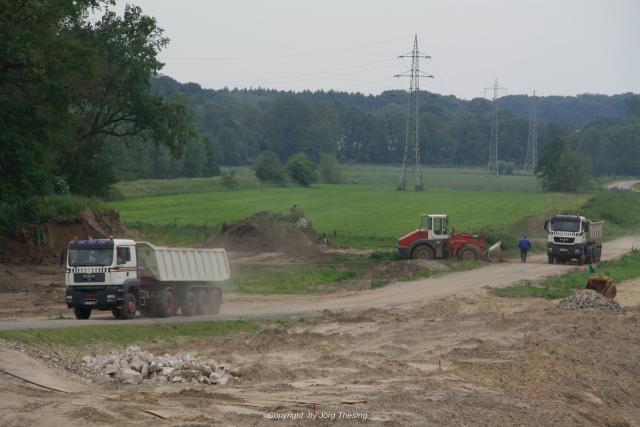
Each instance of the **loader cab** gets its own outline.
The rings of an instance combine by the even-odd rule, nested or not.
[[[420,219],[420,224],[419,229],[428,231],[428,240],[444,240],[449,239],[448,216],[441,214],[421,214]]]

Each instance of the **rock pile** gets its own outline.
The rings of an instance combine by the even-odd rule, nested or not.
[[[89,371],[99,376],[110,377],[115,381],[127,384],[138,384],[144,381],[214,384],[223,385],[227,383],[230,378],[235,378],[237,374],[236,370],[218,364],[213,360],[204,360],[200,358],[195,358],[189,354],[155,356],[148,352],[142,350],[137,346],[129,346],[122,352],[112,351],[109,355],[93,356],[86,356],[82,358],[82,362]]]
[[[590,289],[584,289],[582,290],[578,290],[575,294],[560,300],[556,307],[558,309],[573,310],[594,309],[608,311],[617,314],[624,314],[625,310],[621,305],[614,300],[607,298],[595,291]]]

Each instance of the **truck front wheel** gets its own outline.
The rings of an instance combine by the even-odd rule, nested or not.
[[[89,318],[91,314],[91,308],[89,308],[81,306],[75,306],[74,308],[74,312],[76,319],[80,319],[82,320],[89,319]]]
[[[555,257],[552,255],[548,255],[548,263],[550,264],[554,264],[555,260]]]
[[[135,316],[138,308],[136,296],[132,293],[128,293],[124,301],[123,306],[118,308],[119,309],[114,310],[114,316],[123,319],[133,319]]]

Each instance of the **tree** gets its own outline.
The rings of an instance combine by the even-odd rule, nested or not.
[[[323,182],[333,184],[337,184],[342,182],[342,168],[334,152],[327,154],[322,156],[319,167],[320,175]]]
[[[182,163],[182,175],[186,177],[200,177],[204,176],[205,170],[207,163],[206,150],[204,145],[200,139],[193,139],[188,142],[185,148]]]
[[[583,189],[589,185],[589,162],[587,158],[577,153],[570,150],[566,142],[562,139],[556,138],[542,149],[535,171],[536,175],[542,182],[542,186],[545,191],[558,191],[573,192]]]
[[[316,167],[304,153],[297,153],[288,158],[287,165],[287,171],[292,179],[301,185],[306,187],[309,186],[317,180],[317,174]]]
[[[206,162],[204,174],[209,177],[214,176],[218,176],[220,173],[220,168],[219,164],[220,158],[220,147],[215,138],[206,135],[203,139],[203,143],[205,148],[207,161]]]
[[[259,155],[254,164],[255,174],[261,181],[277,184],[283,184],[287,178],[287,172],[275,153],[272,151],[265,151]]]

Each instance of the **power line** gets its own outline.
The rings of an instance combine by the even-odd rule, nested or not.
[[[523,167],[524,170],[534,170],[537,164],[538,158],[537,135],[537,124],[536,101],[536,95],[534,89],[530,108],[529,129],[524,166]]]
[[[500,92],[506,92],[507,89],[499,86],[496,78],[493,86],[485,88],[485,95],[488,90],[493,92],[492,95],[494,111],[494,120],[491,129],[491,134],[489,148],[489,157],[487,169],[490,173],[494,168],[496,176],[499,176],[498,139],[498,125],[497,102]]]
[[[420,72],[419,63],[420,58],[430,59],[430,56],[421,54],[418,48],[418,44],[417,35],[414,36],[413,48],[411,52],[398,57],[401,58],[411,58],[411,69],[403,73],[395,75],[394,77],[408,77],[410,80],[406,135],[401,178],[398,186],[398,190],[402,191],[406,190],[407,171],[411,166],[412,172],[416,174],[416,183],[414,189],[421,192],[424,188],[422,173],[421,151],[419,135],[419,114],[417,102],[417,96],[419,92],[419,81],[421,77],[428,78],[433,78],[433,76],[424,74]]]
[[[192,61],[211,62],[251,61],[253,62],[263,60],[274,60],[301,57],[347,52],[355,50],[360,50],[364,48],[377,46],[394,43],[398,40],[400,40],[396,38],[383,41],[362,44],[354,46],[337,49],[324,50],[301,52],[278,55],[264,56],[242,56],[220,57],[211,57],[207,58],[203,57],[163,57],[162,60]]]

